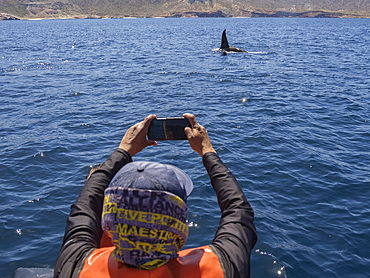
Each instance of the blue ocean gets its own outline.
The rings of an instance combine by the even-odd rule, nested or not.
[[[66,219],[92,165],[104,162],[119,144],[126,130],[150,114],[165,117],[181,116],[185,112],[193,113],[200,124],[206,127],[216,151],[238,180],[255,212],[255,224],[259,237],[251,257],[251,277],[369,277],[370,269],[370,45],[370,19],[231,18],[143,19],[124,19],[48,20],[38,21],[0,21],[0,277],[13,277],[17,268],[53,268],[62,242]],[[134,160],[155,161],[172,164],[184,170],[193,180],[195,187],[188,201],[190,235],[186,244],[188,248],[211,243],[220,219],[220,208],[199,155],[192,150],[187,141],[165,141],[134,156]],[[213,50],[220,47],[222,32],[226,28],[229,44],[249,52],[224,55]]]

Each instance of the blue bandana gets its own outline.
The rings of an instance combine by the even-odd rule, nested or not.
[[[109,235],[116,248],[113,254],[115,259],[130,266],[142,269],[153,269],[159,267],[172,259],[177,257],[177,252],[182,248],[188,237],[187,214],[187,207],[184,201],[179,197],[167,191],[144,189],[137,189],[122,187],[108,187],[105,191],[105,198],[103,207],[102,222],[102,227],[105,233]]]

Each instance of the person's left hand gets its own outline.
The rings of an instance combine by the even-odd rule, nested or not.
[[[129,128],[126,132],[119,146],[119,148],[123,149],[129,153],[132,156],[144,149],[146,147],[151,145],[156,146],[157,142],[153,140],[148,140],[146,136],[147,136],[148,129],[151,122],[157,116],[153,115],[149,115],[142,121]]]

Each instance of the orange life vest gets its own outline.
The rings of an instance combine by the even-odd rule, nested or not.
[[[96,249],[86,258],[83,268],[80,273],[79,278],[85,278],[97,277],[102,278],[108,277],[143,278],[147,277],[154,278],[160,277],[163,278],[171,277],[182,278],[194,277],[209,278],[215,278],[224,277],[224,273],[217,255],[213,251],[209,246],[204,246],[202,247],[182,250],[178,252],[179,257],[158,268],[150,270],[145,270],[129,267],[117,261],[110,255],[114,251],[115,247],[108,247]]]

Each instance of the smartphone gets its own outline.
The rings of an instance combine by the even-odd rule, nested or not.
[[[186,136],[184,131],[185,127],[190,127],[190,123],[188,119],[183,117],[176,117],[172,118],[157,118],[153,119],[149,127],[148,132],[148,139],[153,140],[187,140],[187,136]]]

